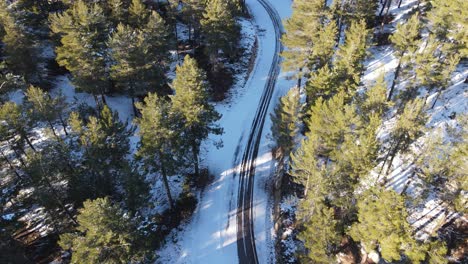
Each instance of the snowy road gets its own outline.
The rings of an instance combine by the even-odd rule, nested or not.
[[[269,115],[278,97],[283,95],[293,84],[281,75],[277,78],[280,70],[278,66],[279,61],[278,54],[280,48],[279,37],[281,20],[275,9],[279,12],[283,19],[291,13],[291,0],[247,0],[246,3],[252,16],[252,22],[256,29],[257,41],[257,56],[248,80],[243,87],[233,87],[234,96],[227,102],[216,104],[216,110],[223,115],[219,124],[224,128],[225,134],[219,136],[213,135],[202,145],[204,159],[203,164],[207,166],[214,179],[199,196],[199,203],[191,220],[171,235],[166,246],[158,252],[158,263],[227,263],[273,263],[273,236],[269,196],[266,192],[264,186],[271,178],[271,173],[274,169],[274,162],[271,157],[272,142],[268,135],[271,122]],[[223,140],[223,147],[218,149],[213,146],[213,141]],[[278,78],[278,83],[275,89],[275,82]]]
[[[279,66],[280,62],[279,54],[282,50],[282,46],[280,41],[282,30],[282,24],[280,16],[267,0],[258,0],[267,12],[273,24],[275,32],[275,52],[261,99],[261,100],[252,123],[247,145],[245,149],[240,167],[239,184],[237,208],[237,250],[240,263],[259,263],[256,246],[253,217],[254,205],[253,205],[255,166],[255,161],[258,155],[261,138],[268,110],[280,70]]]

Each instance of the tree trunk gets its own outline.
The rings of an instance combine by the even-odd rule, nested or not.
[[[52,123],[49,119],[47,122],[49,126],[52,131],[53,135],[55,136],[58,141],[61,141],[61,139],[56,132]]]
[[[93,98],[94,98],[96,105],[97,110],[98,108],[98,112],[100,112],[101,107],[101,103],[100,103],[98,98],[96,94],[93,94]]]
[[[195,140],[192,144],[192,150],[194,157],[194,164],[195,176],[198,177],[200,176],[199,169],[199,148],[196,143]]]
[[[65,135],[68,136],[68,133],[66,128],[66,124],[64,120],[63,119],[62,115],[59,115],[59,119],[63,128]]]
[[[175,209],[174,208],[174,203],[171,195],[170,188],[167,177],[167,173],[163,161],[161,164],[161,170],[163,179],[163,183],[165,187],[167,196],[170,206],[171,210]]]
[[[35,153],[36,151],[36,150],[31,142],[25,133],[22,134],[24,135],[22,135],[25,140],[27,143]]]
[[[381,17],[385,8],[387,4],[388,0],[385,0],[382,5],[382,7],[379,13],[379,17]]]
[[[43,178],[46,183],[46,184],[51,191],[56,201],[72,222],[76,225],[78,225],[77,221],[74,219],[72,214],[71,213],[65,206],[62,202],[62,200],[49,180],[44,176],[44,178]]]
[[[385,182],[387,181],[387,177],[389,174],[391,168],[393,164],[394,159],[396,155],[398,152],[401,142],[401,140],[399,139],[395,147],[393,148],[390,160],[388,164],[388,166],[385,175]]]
[[[392,83],[387,100],[388,101],[389,101],[393,98],[392,97],[396,83],[398,77],[401,69],[402,59],[403,55],[399,60]]]
[[[431,111],[435,106],[441,93],[440,89],[438,92],[437,90],[437,95],[431,107]]]
[[[10,168],[20,180],[24,180],[23,179],[18,172],[11,162],[5,154],[1,148],[0,150],[1,154],[4,159],[8,164]]]
[[[398,6],[398,8],[400,8],[403,0],[400,0]]]

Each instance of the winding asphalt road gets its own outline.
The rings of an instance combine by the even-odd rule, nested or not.
[[[248,141],[242,157],[240,168],[237,208],[237,247],[239,262],[243,264],[252,263],[258,264],[258,258],[256,249],[253,222],[253,198],[255,167],[255,161],[257,157],[262,133],[265,120],[279,73],[281,60],[278,54],[283,50],[280,40],[283,29],[281,19],[275,8],[266,0],[258,0],[260,4],[264,7],[273,23],[275,31],[275,53],[264,90],[250,130]]]

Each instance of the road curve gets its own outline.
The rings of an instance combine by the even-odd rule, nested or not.
[[[278,54],[283,50],[280,40],[283,31],[281,19],[275,8],[266,0],[258,0],[260,4],[264,7],[273,23],[275,31],[275,51],[274,56],[261,99],[254,118],[249,135],[248,141],[243,154],[240,167],[238,196],[237,207],[237,247],[239,262],[243,264],[251,263],[258,264],[258,259],[255,242],[255,234],[253,224],[253,198],[255,167],[255,162],[258,152],[262,133],[269,106],[280,70],[280,64],[281,60]]]

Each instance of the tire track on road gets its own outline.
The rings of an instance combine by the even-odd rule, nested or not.
[[[258,0],[260,4],[264,7],[273,23],[275,34],[275,51],[273,61],[270,69],[265,87],[260,100],[260,104],[257,110],[254,118],[245,150],[242,157],[242,161],[240,166],[239,183],[237,210],[237,248],[240,263],[258,263],[258,257],[255,242],[255,234],[253,224],[253,198],[255,167],[255,163],[258,153],[265,120],[280,70],[280,64],[281,60],[278,54],[283,50],[280,40],[283,31],[281,19],[277,12],[267,0]]]

